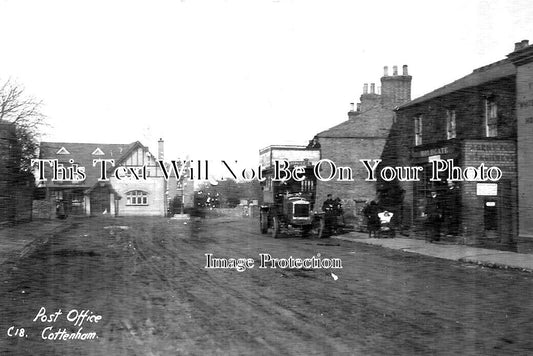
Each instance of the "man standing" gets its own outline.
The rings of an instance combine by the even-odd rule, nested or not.
[[[440,203],[438,199],[436,191],[432,191],[431,195],[428,199],[426,207],[427,222],[430,235],[428,240],[431,242],[440,240],[440,234],[442,218],[442,211]]]
[[[370,239],[373,235],[376,239],[378,236],[378,232],[380,228],[380,219],[378,215],[380,211],[379,207],[375,201],[372,201],[368,204],[367,204],[363,210],[363,213],[366,218],[367,222],[367,229],[369,233],[369,237]]]
[[[335,228],[336,232],[338,231],[339,227],[339,217],[343,227],[345,224],[344,216],[344,212],[342,206],[342,201],[338,196],[334,201],[334,212],[336,217],[335,222]]]
[[[324,211],[325,215],[325,219],[324,224],[325,222],[325,227],[330,233],[333,228],[335,228],[336,217],[335,210],[335,202],[332,198],[332,194],[328,194],[326,199],[323,204],[322,209]]]

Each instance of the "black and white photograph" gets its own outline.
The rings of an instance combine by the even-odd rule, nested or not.
[[[533,8],[528,0],[408,1],[243,0],[77,1],[1,0],[0,5],[0,319],[0,355],[90,355],[533,355]]]

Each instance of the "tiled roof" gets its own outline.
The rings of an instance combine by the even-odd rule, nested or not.
[[[85,167],[86,179],[82,183],[76,184],[64,183],[56,184],[49,182],[48,186],[72,186],[88,188],[96,184],[100,175],[100,165],[93,167],[93,159],[114,159],[116,165],[127,156],[132,149],[136,147],[144,147],[141,143],[137,141],[129,144],[111,144],[89,143],[55,142],[41,142],[40,147],[40,152],[39,157],[42,159],[56,159],[61,163],[68,167],[70,166],[69,160],[71,159],[80,166]],[[98,147],[104,154],[92,155]],[[64,148],[70,154],[59,154],[57,153]],[[50,176],[51,173],[47,173],[47,177]],[[44,166],[49,168],[48,163]]]
[[[516,67],[507,59],[505,59],[476,69],[470,74],[453,82],[400,106],[399,109],[410,107],[428,100],[443,96],[458,91],[488,83],[502,78],[516,75]]]
[[[392,123],[393,113],[391,110],[375,107],[335,126],[334,126],[327,130],[321,132],[316,136],[324,138],[386,138]]]

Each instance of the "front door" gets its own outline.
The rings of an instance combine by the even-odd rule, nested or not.
[[[105,213],[107,214],[111,213],[110,210],[110,193],[109,188],[105,186],[101,187],[99,186],[92,191],[90,195],[90,203],[91,215],[100,215]]]

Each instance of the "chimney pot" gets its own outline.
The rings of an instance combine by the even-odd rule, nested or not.
[[[368,85],[369,84],[365,83],[363,89],[363,94],[367,94],[368,92]]]
[[[523,40],[521,41],[522,45],[522,48],[524,48],[528,46],[529,46],[529,40],[525,39],[527,40]]]
[[[351,104],[350,102],[350,111],[352,111],[353,112],[355,108],[354,105],[353,101]]]
[[[403,75],[406,76],[408,75],[408,67],[407,65],[403,65]]]
[[[384,75],[385,77],[388,76],[388,66],[384,66]]]
[[[370,89],[370,93],[373,94],[375,93],[375,83],[371,83]]]
[[[398,74],[398,68],[395,64],[395,66],[393,66],[393,76],[397,76]]]
[[[357,103],[357,112],[360,112],[361,110],[361,103]]]

